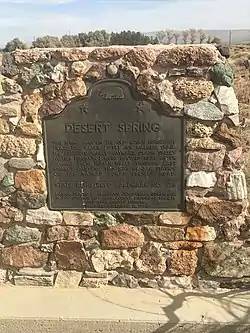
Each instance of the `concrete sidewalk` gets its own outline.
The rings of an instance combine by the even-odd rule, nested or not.
[[[0,333],[88,333],[92,332],[113,333],[131,332],[136,333],[163,333],[167,332],[176,333],[205,333],[209,332],[222,333],[250,332],[250,292],[227,291],[219,293],[209,294],[202,292],[161,291],[149,289],[127,289],[112,287],[107,287],[99,289],[60,289],[29,287],[9,287],[0,287]]]

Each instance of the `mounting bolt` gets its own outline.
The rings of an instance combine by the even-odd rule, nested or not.
[[[118,69],[116,65],[112,62],[106,66],[106,70],[109,75],[112,76],[116,76],[118,72]]]

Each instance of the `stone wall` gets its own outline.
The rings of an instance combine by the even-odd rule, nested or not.
[[[58,49],[35,49],[5,54],[3,61],[3,93],[0,97],[0,202],[0,282],[18,285],[31,285],[65,287],[93,287],[109,284],[116,286],[162,288],[233,288],[250,285],[250,225],[246,222],[247,207],[245,177],[242,170],[244,166],[241,143],[235,129],[239,124],[238,103],[233,90],[233,72],[215,47],[210,45],[158,46]],[[44,160],[41,122],[42,116],[60,113],[73,97],[85,95],[92,83],[109,75],[114,75],[118,72],[120,78],[130,81],[140,92],[161,102],[168,114],[179,114],[187,119],[186,199],[188,212],[95,213],[85,212],[50,211],[46,206],[46,165]]]

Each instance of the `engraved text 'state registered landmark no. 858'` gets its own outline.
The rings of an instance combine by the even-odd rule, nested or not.
[[[48,205],[51,210],[141,211],[182,211],[184,207],[184,120],[180,117],[174,117],[168,116],[165,110],[155,101],[138,96],[133,90],[128,82],[117,79],[107,79],[94,84],[86,97],[72,100],[59,115],[47,117],[43,120],[45,153],[47,169],[48,195]]]

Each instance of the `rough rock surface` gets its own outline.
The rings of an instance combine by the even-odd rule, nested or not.
[[[56,278],[55,283],[55,287],[60,288],[76,288],[79,286],[82,276],[82,272],[74,271],[59,271]]]
[[[152,240],[162,242],[173,240],[176,241],[180,240],[184,240],[184,229],[180,227],[179,228],[175,227],[155,226],[145,226],[144,229],[146,236],[147,236]]]
[[[214,152],[210,152],[192,151],[187,154],[187,168],[192,171],[202,171],[213,172],[218,170],[222,168],[226,151],[224,149],[219,151]]]
[[[140,272],[150,274],[163,274],[166,270],[166,258],[164,254],[160,251],[161,246],[160,244],[149,242],[150,243],[146,243],[142,248],[142,251],[140,257],[136,260],[135,265],[136,269]]]
[[[206,245],[204,254],[202,266],[208,275],[219,277],[233,277],[240,278],[246,276],[250,276],[250,263],[249,265],[250,257],[250,247],[244,247],[240,241],[235,243],[214,243]]]
[[[195,241],[206,242],[215,240],[216,236],[216,233],[214,228],[209,226],[197,226],[195,227],[188,227],[187,230],[186,235],[186,239],[190,241]]]
[[[214,172],[209,172],[199,171],[197,172],[193,172],[188,175],[186,185],[189,187],[196,187],[208,188],[212,187],[216,184],[217,180],[216,173]]]
[[[179,78],[174,82],[173,87],[176,97],[184,101],[186,101],[190,103],[194,103],[204,99],[210,97],[213,91],[213,85],[211,81],[201,80],[195,80],[188,78]]]
[[[32,169],[34,170],[24,171],[20,171],[16,173],[15,178],[15,186],[25,192],[34,193],[44,193],[46,190],[46,184],[44,172],[40,170]]]
[[[109,229],[101,231],[100,240],[101,238],[101,244],[103,248],[108,248],[113,249],[117,248],[121,249],[134,248],[142,246],[144,241],[144,236],[136,227],[124,224],[119,225],[115,226],[109,228]]]
[[[4,76],[1,83],[3,89],[0,95],[0,258],[1,264],[0,283],[8,284],[74,288],[80,287],[93,288],[109,284],[131,288],[165,288],[189,290],[198,286],[220,288],[249,287],[248,250],[250,238],[244,159],[248,138],[241,139],[246,123],[240,118],[238,103],[233,87],[233,72],[219,47],[212,45],[186,45],[152,45],[64,48],[18,50],[3,54],[2,72]],[[185,199],[183,212],[155,211],[116,211],[56,211],[48,209],[46,203],[50,192],[45,181],[49,160],[45,154],[42,121],[45,116],[61,117],[60,113],[70,104],[70,109],[75,100],[82,100],[94,83],[109,78],[126,80],[133,88],[150,100],[138,102],[134,112],[139,112],[145,121],[155,121],[152,100],[158,102],[157,112],[161,118],[179,117],[186,128],[184,147],[184,161],[185,184],[181,185]],[[152,153],[158,154],[161,144],[153,142],[169,138],[160,132],[141,133],[152,147],[139,156],[148,170],[155,173]],[[112,150],[114,161],[121,169],[132,162],[129,152],[125,155],[121,154],[119,144],[119,156]],[[136,140],[138,132],[119,133],[127,140]],[[138,188],[133,193],[141,191],[154,196],[153,189],[148,191]],[[63,169],[68,161],[62,159],[56,163]],[[174,156],[166,156],[166,164],[170,160],[174,162]],[[90,154],[97,157],[99,153],[97,149]],[[73,132],[69,143],[74,145]],[[66,137],[57,137],[62,144]],[[90,143],[94,133],[88,135]],[[113,100],[112,103],[119,104],[120,100]],[[129,198],[132,190],[127,188]],[[84,115],[91,111],[91,105]],[[180,168],[177,160],[175,168]],[[78,121],[72,118],[66,121]],[[118,163],[122,158],[122,165]]]
[[[160,213],[158,223],[161,225],[184,225],[188,224],[191,218],[191,215],[181,212],[165,212],[161,214]]]
[[[89,268],[89,265],[85,251],[81,242],[73,241],[61,241],[59,242],[58,242],[55,248],[55,258],[59,269],[74,270],[80,271],[84,271]]]
[[[213,104],[207,101],[200,101],[200,102],[192,104],[188,104],[184,106],[184,112],[187,116],[198,119],[208,121],[215,121],[222,120],[223,118],[223,112]]]
[[[54,225],[61,224],[62,222],[62,216],[60,212],[54,211],[49,210],[47,207],[43,207],[39,209],[31,209],[27,210],[26,218],[26,222],[31,224],[40,225]]]
[[[41,232],[36,228],[32,228],[24,227],[17,225],[15,225],[6,230],[4,238],[6,243],[11,244],[25,243],[34,242],[36,243],[40,241],[41,237]]]
[[[30,245],[15,245],[1,249],[1,255],[0,253],[1,261],[5,266],[10,266],[18,268],[27,267],[41,267],[45,265],[47,261],[48,255],[45,253],[34,247]]]
[[[191,215],[192,214],[198,217],[207,222],[212,223],[222,221],[229,221],[233,219],[238,217],[244,211],[246,204],[241,201],[234,201],[221,200],[215,197],[203,198],[193,197],[188,201],[187,205],[187,209]]]
[[[169,268],[170,272],[175,275],[185,275],[189,276],[194,274],[197,266],[198,259],[197,254],[197,250],[193,250],[189,251],[185,250],[172,250],[171,253]]]
[[[132,270],[134,262],[138,255],[136,252],[132,252],[127,250],[105,250],[97,249],[93,251],[91,258],[91,262],[93,267],[96,272],[102,272],[106,270],[114,270],[118,268],[124,268],[128,270]]]

